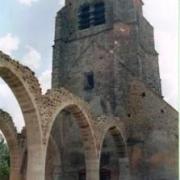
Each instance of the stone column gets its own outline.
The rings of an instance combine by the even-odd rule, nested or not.
[[[11,168],[10,175],[10,180],[21,180],[22,179],[20,173],[19,168],[15,169],[16,168],[12,169]]]
[[[29,147],[28,148],[28,160],[27,173],[26,178],[27,176],[27,180],[45,180],[45,167],[46,157],[43,152],[42,149],[42,148],[41,144],[37,145],[32,145]]]
[[[90,160],[86,160],[86,180],[99,180],[99,160],[97,159],[88,159]]]
[[[9,151],[11,152],[10,155],[10,180],[21,180],[20,167],[21,169],[21,160],[22,156],[21,158],[20,153],[17,149],[19,148],[17,147],[15,147],[15,150],[13,152]]]

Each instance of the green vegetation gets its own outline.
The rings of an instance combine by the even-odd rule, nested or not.
[[[10,161],[10,159],[8,147],[4,140],[1,140],[0,143],[0,179],[5,180],[9,178]]]

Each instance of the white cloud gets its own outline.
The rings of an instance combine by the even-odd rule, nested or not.
[[[43,72],[42,73],[39,78],[39,80],[41,84],[42,88],[42,92],[44,93],[48,90],[46,89],[50,89],[51,87],[51,69],[50,68],[45,71]]]
[[[25,65],[29,67],[33,70],[35,71],[36,70],[40,67],[41,61],[41,55],[37,50],[30,46],[27,46],[27,48],[26,46],[27,52],[23,57],[21,62]]]
[[[27,6],[31,6],[32,4],[33,3],[39,1],[37,0],[18,0],[18,2],[22,4]]]
[[[10,55],[13,53],[11,52],[18,50],[20,41],[18,37],[14,36],[10,33],[6,34],[5,36],[1,37],[0,38],[0,50],[1,50],[6,53]]]

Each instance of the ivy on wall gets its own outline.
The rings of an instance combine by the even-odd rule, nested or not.
[[[4,140],[0,140],[0,179],[5,180],[7,179],[8,180],[9,178],[10,162],[10,157],[8,147],[5,141]]]

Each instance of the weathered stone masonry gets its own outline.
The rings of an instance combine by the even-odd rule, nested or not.
[[[22,132],[18,134],[11,118],[6,112],[0,109],[0,128],[6,138],[10,150],[11,166],[11,180],[100,180],[108,179],[113,180],[146,180],[178,180],[178,113],[162,99],[158,61],[158,54],[155,50],[154,45],[153,28],[142,15],[142,0],[115,0],[111,1],[87,0],[66,0],[66,5],[57,13],[56,22],[55,42],[53,56],[52,88],[42,95],[40,85],[34,73],[27,67],[22,65],[0,51],[0,75],[10,87],[18,101],[24,116],[25,126]],[[79,24],[79,12],[90,14],[91,22],[86,19]]]
[[[58,12],[56,18],[55,37],[53,49],[53,59],[52,88],[56,89],[63,86],[89,103],[92,112],[97,122],[99,116],[104,116],[115,117],[119,117],[126,127],[126,142],[130,160],[129,167],[132,179],[169,179],[169,177],[176,179],[175,176],[168,175],[166,167],[162,166],[158,168],[153,167],[148,158],[151,156],[160,160],[164,155],[154,156],[155,151],[159,152],[162,146],[161,140],[156,139],[156,135],[166,137],[164,133],[169,129],[165,119],[161,116],[166,113],[163,108],[165,105],[162,99],[158,60],[158,54],[155,49],[153,28],[151,24],[144,18],[142,9],[143,3],[141,0],[114,0],[110,1],[106,0],[80,0],[74,1],[70,0],[66,0],[65,6]],[[121,172],[116,166],[121,166],[121,161],[116,150],[116,146],[113,146],[114,142],[113,133],[109,130],[105,139],[103,150],[101,153],[102,161],[100,169],[100,177],[102,171],[106,170],[112,174],[111,179],[119,179],[123,178],[128,179]],[[57,140],[61,147],[66,152],[76,144],[81,144],[79,137],[76,137],[78,129],[73,120],[69,120],[69,115],[65,114],[59,118],[59,122],[65,122],[58,126],[61,131],[66,130],[69,134],[69,138],[63,133],[58,135],[64,140]],[[139,90],[138,100],[132,95],[134,91],[132,87],[135,83],[143,89],[142,83],[147,89],[143,91]],[[68,173],[76,171],[77,175],[84,164],[79,162],[79,167],[73,168],[69,163],[64,169],[69,169]],[[66,153],[62,152],[60,157],[69,161],[73,161],[72,152]],[[139,115],[135,113],[138,108],[140,99],[144,100],[149,108],[141,106]],[[174,131],[177,135],[177,115],[176,118],[170,118],[174,127]],[[153,102],[147,95],[147,91],[152,91],[157,100]],[[77,151],[77,156],[82,157],[82,146],[73,150],[73,152]],[[167,126],[162,128],[157,128],[161,118]],[[154,113],[152,118],[148,113],[150,108]],[[169,139],[170,135],[167,139],[169,144],[176,139]],[[67,180],[76,179],[74,173],[74,177],[68,177]],[[57,139],[56,134],[52,132],[52,136]],[[168,115],[173,110],[168,108]],[[163,109],[159,110],[157,103]],[[142,136],[135,136],[138,132]],[[71,128],[74,131],[67,131]],[[119,159],[119,165],[116,160]],[[154,117],[154,121],[150,120]],[[67,145],[67,142],[72,145]]]
[[[1,53],[0,60],[1,77],[8,77],[10,71],[15,73],[16,71],[17,85],[15,81],[5,80],[9,83],[13,82],[10,87],[22,89],[18,87],[25,84],[32,93],[31,97],[34,101],[34,105],[39,117],[35,125],[32,122],[37,119],[31,119],[31,126],[28,126],[28,122],[25,121],[27,134],[27,147],[22,147],[19,142],[17,134],[11,119],[5,112],[1,111],[1,116],[0,127],[6,138],[11,152],[11,179],[19,179],[22,177],[26,177],[26,179],[45,179],[45,163],[48,141],[50,137],[50,132],[53,122],[59,111],[66,108],[76,116],[78,124],[81,130],[81,134],[85,149],[87,161],[86,162],[87,179],[99,179],[99,166],[103,140],[108,129],[119,133],[122,139],[120,146],[124,143],[124,146],[130,166],[128,172],[133,180],[133,172],[136,176],[140,173],[138,180],[144,172],[147,175],[145,170],[139,169],[140,163],[145,163],[149,166],[148,173],[156,177],[158,174],[161,178],[163,174],[168,179],[177,179],[177,139],[178,135],[177,126],[177,112],[173,109],[157,95],[147,88],[138,80],[134,80],[129,91],[129,116],[123,118],[103,116],[97,118],[90,113],[90,108],[87,104],[64,89],[50,90],[44,95],[39,94],[40,90],[33,88],[34,84],[38,84],[34,74],[25,67]],[[22,161],[22,149],[27,149],[28,154],[27,163],[27,171],[25,176],[21,173],[20,169]],[[128,145],[130,139],[140,139],[143,143],[143,149],[141,144],[130,147]],[[27,101],[20,105],[29,108],[28,103],[32,103]],[[32,128],[32,125],[38,128],[39,132]],[[26,82],[25,74],[29,78]],[[25,113],[28,111],[23,111],[23,114],[26,118]],[[36,143],[38,138],[40,139],[37,145]],[[15,97],[19,98],[18,93]],[[21,98],[27,98],[23,95]],[[30,154],[31,151],[36,154]],[[29,137],[28,130],[31,136]],[[40,134],[40,137],[35,134]],[[30,137],[35,136],[34,138]]]
[[[21,144],[18,143],[17,133],[14,129],[13,123],[9,128],[8,126],[10,132],[7,133],[6,121],[3,119],[9,119],[9,116],[5,112],[1,113],[1,129],[5,136],[9,145],[10,151],[14,149],[17,154],[12,153],[16,158],[16,162],[14,162],[13,157],[11,155],[11,163],[12,167],[11,169],[12,179],[20,179],[21,176],[27,179],[45,179],[45,169],[46,151],[50,134],[51,127],[55,118],[59,111],[63,109],[67,109],[73,113],[77,118],[78,122],[77,122],[81,130],[81,134],[84,144],[86,157],[87,175],[87,179],[98,179],[99,174],[98,172],[98,168],[100,152],[101,136],[100,132],[105,133],[104,131],[95,129],[100,125],[96,125],[96,122],[90,112],[90,109],[87,104],[64,89],[50,90],[45,95],[41,95],[40,90],[36,85],[40,85],[34,75],[28,68],[21,65],[16,61],[10,59],[10,57],[6,55],[1,52],[0,61],[0,69],[1,75],[12,89],[16,96],[23,110],[23,114],[25,118],[27,137],[27,147],[21,147]],[[20,171],[21,163],[23,163],[21,149],[27,149],[28,154],[27,163],[27,171],[25,177]],[[32,119],[28,122],[25,115],[28,111],[30,117],[35,117],[30,113],[34,113],[33,109],[28,109],[32,103],[29,99],[26,101],[27,94],[25,97],[23,93],[27,93],[33,101],[34,107],[38,115],[39,119]],[[16,78],[11,81],[8,76],[11,72],[15,72],[16,76],[11,76],[11,78]],[[16,143],[16,145],[11,145],[11,136],[16,140],[12,143]],[[105,122],[102,119],[101,126]],[[32,120],[37,121],[34,125]],[[26,92],[19,92],[20,90],[24,90]],[[25,90],[25,87],[28,87],[27,92]],[[18,89],[18,93],[16,93],[16,89]],[[28,108],[25,111],[24,108]],[[35,128],[31,126],[37,126]],[[38,127],[39,131],[36,130]],[[38,140],[40,141],[36,144]],[[18,170],[18,173],[15,171]],[[16,168],[14,169],[14,165]]]

